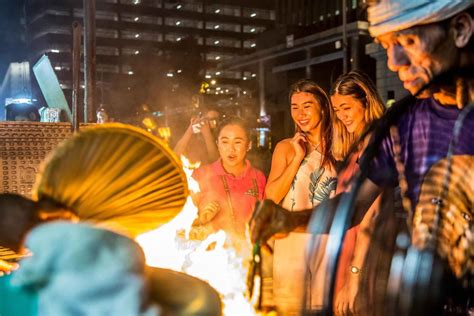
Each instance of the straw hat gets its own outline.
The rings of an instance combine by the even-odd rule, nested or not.
[[[188,194],[187,182],[180,161],[166,145],[152,135],[140,129],[131,126],[115,123],[109,123],[88,128],[66,140],[47,158],[40,171],[33,192],[33,198],[37,200],[51,199],[75,213],[81,220],[93,222],[125,233],[133,236],[155,228],[169,221],[182,209]]]

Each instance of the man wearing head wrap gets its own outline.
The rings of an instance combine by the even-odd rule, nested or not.
[[[369,31],[387,52],[389,69],[397,73],[405,88],[417,99],[410,104],[398,118],[390,132],[383,140],[355,200],[356,222],[360,219],[384,187],[395,186],[400,182],[405,208],[409,215],[413,244],[422,249],[435,245],[437,254],[449,267],[456,280],[453,288],[460,289],[462,299],[454,304],[472,303],[474,271],[474,192],[474,113],[473,106],[467,105],[474,101],[474,82],[472,78],[474,62],[473,52],[474,22],[473,14],[474,0],[380,0],[369,3],[368,15],[370,26]],[[317,209],[296,213],[287,211],[267,201],[256,210],[251,223],[253,241],[265,242],[272,235],[283,236],[291,231],[305,229],[313,212],[319,216],[323,210],[332,210],[338,201],[337,197]],[[354,304],[349,304],[336,312],[342,314],[354,311]],[[356,272],[363,271],[365,267],[350,267]],[[426,305],[426,310],[437,307]]]

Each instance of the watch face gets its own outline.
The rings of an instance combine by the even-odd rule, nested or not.
[[[351,273],[357,274],[360,273],[360,269],[359,268],[355,266],[351,266],[350,269]]]

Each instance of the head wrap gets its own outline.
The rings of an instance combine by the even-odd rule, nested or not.
[[[41,225],[32,230],[27,237],[26,246],[34,254],[30,257],[26,258],[20,263],[20,267],[12,276],[11,284],[24,290],[33,289],[38,293],[38,315],[119,315],[142,316],[156,316],[160,314],[158,306],[148,302],[148,286],[145,276],[145,260],[143,252],[137,243],[126,237],[107,230],[99,229],[87,224],[75,224],[57,221]]]
[[[376,4],[372,5],[368,8],[368,19],[370,23],[369,31],[374,38],[384,34],[409,28],[418,25],[433,23],[447,19],[465,10],[474,4],[474,0],[379,0]]]

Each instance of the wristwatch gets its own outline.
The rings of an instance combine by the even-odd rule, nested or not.
[[[353,274],[361,274],[362,270],[361,272],[361,269],[356,266],[352,265],[350,267],[350,272]]]

